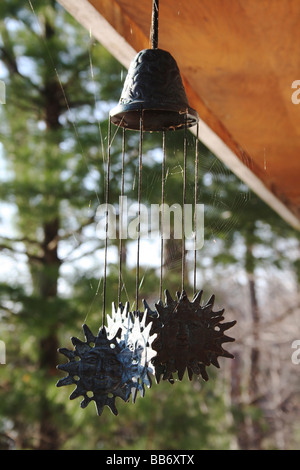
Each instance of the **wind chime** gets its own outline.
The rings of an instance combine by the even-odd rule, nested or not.
[[[189,105],[177,64],[169,52],[158,49],[158,26],[159,0],[153,0],[151,36],[152,48],[140,51],[131,63],[118,105],[111,111],[109,122],[106,182],[106,205],[110,204],[111,124],[122,128],[122,162],[121,195],[124,196],[124,179],[126,136],[127,130],[139,131],[138,178],[138,223],[136,265],[136,288],[135,309],[131,311],[128,301],[124,306],[121,301],[122,277],[122,235],[119,241],[119,269],[118,308],[113,303],[111,316],[106,315],[108,229],[108,210],[106,214],[106,232],[104,253],[103,301],[102,325],[96,337],[86,325],[82,325],[86,341],[71,338],[75,350],[58,349],[69,361],[57,367],[69,375],[59,380],[56,386],[77,385],[69,399],[82,396],[81,408],[85,408],[91,401],[95,402],[98,414],[102,413],[104,406],[108,406],[114,414],[118,414],[115,402],[117,396],[127,402],[131,397],[134,403],[138,392],[144,397],[145,387],[151,388],[151,375],[155,376],[157,383],[164,379],[174,384],[176,377],[181,381],[186,370],[191,381],[194,376],[201,376],[206,382],[209,378],[205,367],[212,365],[219,368],[218,357],[234,357],[223,348],[224,343],[235,340],[223,333],[234,325],[235,321],[222,323],[224,310],[213,311],[214,295],[206,304],[201,305],[202,291],[196,292],[196,233],[195,229],[194,272],[194,296],[190,302],[185,291],[185,225],[184,218],[186,195],[187,149],[187,129],[197,124],[197,135],[195,153],[195,207],[198,200],[198,114]],[[164,205],[166,157],[166,131],[184,130],[183,146],[184,154],[182,203],[183,201],[181,279],[181,290],[176,293],[175,300],[166,289],[164,303],[162,296],[164,254],[163,213],[161,219],[160,297],[153,311],[147,301],[143,299],[143,311],[139,311],[140,270],[140,237],[143,147],[143,132],[162,132],[163,146],[161,201]],[[122,207],[120,213],[120,224],[122,233]]]

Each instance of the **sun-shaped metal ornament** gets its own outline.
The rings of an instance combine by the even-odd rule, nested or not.
[[[129,311],[129,303],[124,306],[120,304],[117,310],[113,303],[112,316],[107,316],[107,327],[102,326],[96,338],[86,324],[82,326],[87,341],[84,342],[75,337],[71,338],[75,350],[63,348],[58,350],[70,360],[66,363],[58,365],[58,369],[68,372],[68,376],[58,380],[57,387],[75,384],[77,386],[70,396],[71,400],[83,395],[81,407],[85,408],[91,401],[95,401],[98,415],[102,414],[104,406],[107,405],[116,416],[118,412],[114,401],[118,397],[127,402],[132,394],[132,401],[135,402],[138,390],[143,397],[146,387],[150,388],[152,383],[150,375],[154,373],[154,368],[151,362],[157,352],[152,349],[152,344],[157,334],[150,334],[152,323],[146,322],[147,312],[145,311],[141,316]]]
[[[205,305],[201,306],[200,303],[203,291],[199,291],[190,303],[185,291],[177,292],[177,299],[173,300],[167,289],[165,295],[165,305],[161,300],[155,305],[157,312],[150,310],[148,304],[148,314],[153,324],[151,333],[157,333],[157,337],[153,344],[153,348],[158,352],[153,361],[157,383],[162,379],[174,383],[173,373],[178,373],[178,379],[182,380],[186,368],[190,381],[194,374],[202,377],[206,382],[209,378],[205,367],[212,364],[219,369],[218,357],[224,357],[233,358],[233,356],[222,347],[223,343],[235,341],[223,333],[234,325],[236,321],[221,323],[224,319],[224,309],[214,312],[213,308],[215,297],[211,297]]]
[[[107,315],[107,320],[109,335],[119,337],[119,344],[121,347],[120,359],[124,366],[123,373],[123,381],[130,390],[132,395],[132,401],[135,402],[138,390],[143,398],[145,393],[145,387],[150,388],[152,384],[151,379],[151,374],[154,374],[154,367],[151,361],[156,356],[156,352],[152,348],[152,344],[157,335],[151,333],[152,323],[147,319],[148,312],[133,312],[129,310],[129,303],[127,302],[124,307],[121,302],[117,309],[114,303],[112,305],[112,316]]]
[[[118,412],[115,403],[116,396],[126,401],[129,401],[130,391],[123,379],[124,373],[124,366],[120,356],[122,351],[122,347],[117,340],[116,335],[109,340],[105,326],[100,329],[98,335],[95,337],[86,324],[82,326],[85,335],[86,341],[84,342],[75,337],[70,338],[75,348],[73,351],[65,348],[59,349],[59,352],[66,356],[70,362],[56,366],[61,370],[68,372],[68,376],[61,379],[56,383],[58,387],[75,384],[77,386],[70,396],[71,400],[80,396],[84,396],[80,406],[85,409],[91,401],[95,402],[98,415],[102,414],[105,405],[109,407],[112,412],[117,416]]]

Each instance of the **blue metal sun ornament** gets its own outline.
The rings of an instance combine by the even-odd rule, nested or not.
[[[151,381],[150,374],[154,374],[154,368],[151,362],[157,353],[152,349],[152,344],[157,334],[150,335],[152,323],[146,324],[147,311],[143,314],[141,318],[133,312],[129,312],[129,304],[119,306],[117,310],[113,304],[112,317],[107,316],[108,327],[103,326],[95,337],[86,324],[82,326],[87,341],[82,341],[75,337],[71,338],[75,350],[62,348],[58,351],[69,359],[67,363],[58,365],[58,369],[68,372],[68,376],[59,380],[56,386],[76,385],[75,389],[70,396],[71,400],[83,395],[81,407],[85,408],[91,401],[95,402],[98,415],[102,414],[104,406],[107,405],[114,414],[118,414],[114,399],[118,397],[127,402],[132,394],[132,401],[135,402],[138,390],[143,398],[145,391],[145,386],[151,388]]]
[[[98,415],[101,415],[106,404],[116,416],[118,413],[115,403],[115,398],[119,397],[125,401],[128,401],[130,393],[126,385],[122,380],[123,374],[123,364],[119,358],[122,348],[119,344],[116,337],[109,339],[107,333],[105,326],[100,329],[98,335],[94,336],[87,325],[83,325],[83,330],[85,335],[86,341],[84,342],[74,336],[71,340],[75,348],[73,351],[62,347],[58,351],[68,358],[69,362],[56,366],[61,370],[68,372],[68,376],[61,379],[57,382],[57,387],[75,384],[77,386],[70,396],[71,400],[83,395],[81,407],[86,408],[91,401],[94,401],[96,406]]]

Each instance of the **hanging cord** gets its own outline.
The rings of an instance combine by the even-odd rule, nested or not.
[[[152,49],[157,49],[158,47],[158,26],[159,6],[159,0],[153,0],[152,18],[151,31],[151,35]]]
[[[163,277],[164,255],[164,219],[165,213],[164,213],[165,191],[165,174],[166,152],[166,133],[167,132],[163,131],[163,152],[162,169],[162,173],[161,177],[162,181],[161,200],[162,207],[161,214],[161,251],[160,274],[160,300],[162,300],[163,284]]]
[[[118,305],[121,301],[122,279],[122,269],[123,247],[123,207],[124,187],[124,183],[125,161],[125,128],[123,128],[122,141],[122,159],[121,182],[121,201],[119,217],[119,270],[118,293]]]
[[[196,277],[197,251],[197,214],[198,192],[198,179],[199,157],[198,149],[199,135],[199,123],[197,123],[196,139],[195,154],[195,185],[194,206],[194,284],[193,291],[194,289],[194,294],[195,296],[197,281]]]
[[[185,114],[184,135],[184,155],[183,176],[183,200],[182,221],[182,292],[184,289],[185,267],[185,260],[186,262],[185,255],[185,216],[186,194],[186,177],[187,155],[187,117]]]
[[[142,165],[143,143],[143,109],[140,116],[140,131],[139,154],[139,165],[138,188],[138,223],[137,246],[137,254],[136,277],[136,311],[138,311],[139,303],[139,271],[140,265],[139,267],[140,259],[140,238],[141,204],[141,200],[142,178]]]
[[[106,193],[105,197],[106,209],[106,216],[105,237],[104,260],[104,266],[103,289],[103,306],[102,323],[104,328],[105,322],[106,300],[106,292],[107,270],[107,259],[108,237],[108,221],[109,217],[108,210],[109,199],[110,183],[110,171],[111,149],[111,121],[109,118],[108,139],[107,165],[106,178]]]

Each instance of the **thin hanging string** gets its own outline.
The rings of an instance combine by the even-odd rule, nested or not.
[[[196,291],[197,281],[196,277],[197,273],[197,266],[196,268],[197,260],[197,248],[196,250],[197,244],[197,214],[198,192],[198,179],[199,157],[198,149],[199,135],[199,123],[197,123],[196,137],[195,156],[195,183],[194,206],[194,284],[193,288],[194,294],[195,296]]]
[[[94,89],[93,91],[94,97],[95,107],[97,110],[97,104],[100,100],[99,94],[96,91],[96,83],[93,64],[92,55],[92,48],[93,42],[92,31],[90,27],[89,31],[90,41],[88,51],[90,67],[90,71],[92,80],[94,85]],[[104,142],[102,132],[100,119],[96,117],[98,127],[100,142],[100,146],[102,155],[103,163],[105,162],[105,157],[106,157],[105,153]]]
[[[125,159],[125,128],[123,128],[122,143],[122,159],[121,182],[121,201],[119,217],[119,271],[118,294],[118,305],[121,301],[122,279],[122,269],[123,247],[123,208],[124,186]]]
[[[106,193],[105,197],[106,209],[106,216],[105,237],[104,260],[104,264],[103,287],[103,308],[102,321],[103,327],[105,324],[106,299],[106,293],[107,271],[107,259],[108,237],[108,222],[109,218],[108,213],[109,195],[110,187],[110,177],[111,143],[111,119],[109,119],[108,136],[108,143],[107,160],[106,183]]]
[[[140,271],[140,243],[141,207],[141,200],[142,178],[142,166],[143,144],[143,109],[140,116],[140,131],[139,154],[139,160],[138,167],[139,165],[138,184],[138,223],[137,246],[137,252],[136,275],[136,311],[138,311],[139,303],[139,289],[140,279],[139,281]]]
[[[158,47],[158,26],[159,6],[159,0],[153,0],[152,18],[151,31],[151,37],[152,49],[157,49]]]
[[[160,300],[162,300],[163,284],[163,278],[164,256],[164,213],[165,191],[165,174],[166,152],[166,133],[167,132],[163,131],[163,151],[162,170],[161,181],[162,179],[161,201],[162,206],[161,215],[161,250],[160,273]]]
[[[182,291],[184,290],[185,278],[185,261],[186,263],[185,254],[185,216],[186,194],[186,176],[187,154],[187,117],[185,114],[184,133],[184,155],[183,176],[183,200],[182,221]]]

